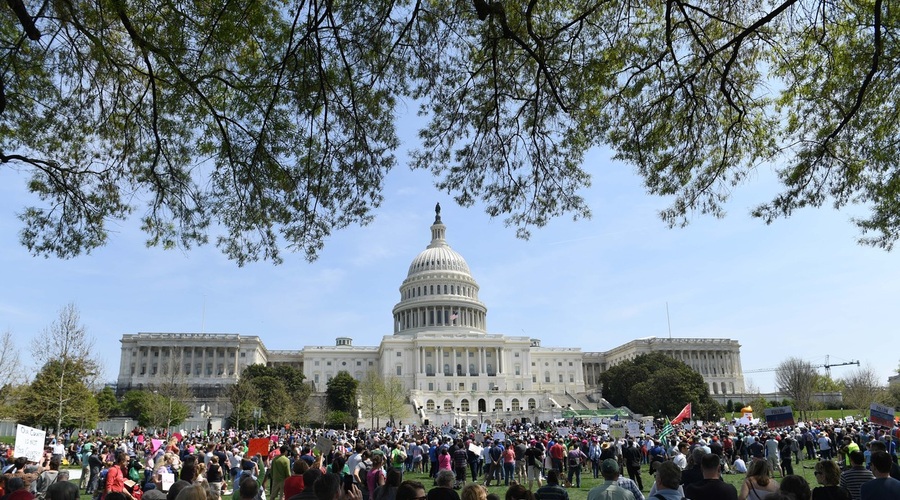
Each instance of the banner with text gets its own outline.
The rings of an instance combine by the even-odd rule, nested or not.
[[[29,427],[18,423],[15,440],[15,456],[25,456],[31,462],[41,463],[43,455],[46,432],[42,430]]]
[[[870,412],[869,421],[876,424],[890,428],[894,426],[894,409],[890,407],[876,403],[872,403],[870,407]]]
[[[768,408],[764,410],[765,418],[768,428],[773,428],[791,426],[795,424],[795,421],[793,415],[791,406]]]

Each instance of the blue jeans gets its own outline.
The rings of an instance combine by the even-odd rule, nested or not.
[[[515,471],[515,462],[504,462],[503,466],[504,476],[505,485],[509,485],[510,482],[513,478]]]

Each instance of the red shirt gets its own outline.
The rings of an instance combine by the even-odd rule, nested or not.
[[[110,467],[107,477],[106,484],[106,489],[107,493],[112,492],[118,492],[122,493],[125,489],[124,484],[124,475],[120,466],[116,465]]]
[[[302,475],[291,475],[285,479],[283,489],[283,495],[285,499],[289,499],[293,496],[302,492],[305,487]]]

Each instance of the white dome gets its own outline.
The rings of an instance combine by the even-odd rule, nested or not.
[[[478,299],[479,288],[464,258],[447,244],[445,237],[446,227],[442,224],[438,205],[434,222],[431,228],[432,238],[428,247],[416,256],[410,264],[407,277],[400,286],[400,300],[393,309],[395,334],[413,334],[419,332],[439,330],[485,333],[487,308]]]
[[[465,260],[461,255],[452,249],[442,239],[442,243],[438,246],[428,248],[420,253],[410,264],[408,275],[410,277],[421,272],[434,271],[455,271],[470,274],[470,270]]]

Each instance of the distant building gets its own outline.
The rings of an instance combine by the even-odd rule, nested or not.
[[[213,414],[223,416],[229,412],[224,389],[237,381],[243,368],[251,364],[290,365],[300,368],[316,392],[324,392],[328,381],[342,369],[359,380],[370,370],[401,379],[410,392],[410,401],[421,419],[474,421],[516,418],[547,418],[563,407],[595,410],[601,402],[599,377],[607,368],[645,353],[663,352],[688,364],[705,378],[711,394],[720,396],[744,393],[739,342],[727,339],[674,339],[648,338],[635,340],[606,352],[583,352],[578,347],[542,347],[540,339],[489,333],[487,327],[487,307],[477,298],[480,289],[463,257],[448,246],[438,208],[427,248],[414,258],[400,287],[400,299],[393,309],[393,334],[384,336],[379,346],[354,346],[350,337],[338,337],[333,346],[306,346],[298,350],[267,350],[260,337],[234,334],[147,333],[124,334],[117,391],[153,387],[182,372],[200,400],[209,405]]]

